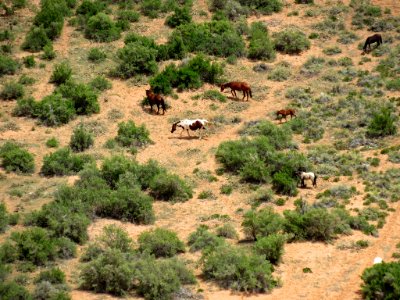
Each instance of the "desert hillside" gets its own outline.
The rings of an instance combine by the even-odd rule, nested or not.
[[[255,0],[6,0],[0,3],[0,299],[324,299],[398,298],[400,243],[400,140],[399,131],[400,79],[400,2],[393,0],[312,1],[278,0],[263,1]],[[365,270],[372,267],[375,256],[385,261],[381,266],[391,279],[385,289],[382,277],[373,284],[368,281]],[[184,119],[206,119],[205,129],[184,131],[180,126],[171,134],[172,124]],[[234,97],[229,87],[222,91],[221,84],[234,81],[247,82],[252,90],[248,102],[239,89]],[[146,91],[150,89],[164,98],[165,113],[154,104],[151,111]],[[298,171],[316,174],[316,184],[306,178],[303,187]],[[363,49],[367,37],[379,34],[382,40],[372,38],[370,48]],[[276,111],[293,109],[296,115],[284,117]]]

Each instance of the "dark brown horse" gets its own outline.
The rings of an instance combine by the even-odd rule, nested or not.
[[[382,44],[382,38],[380,34],[374,34],[374,35],[367,37],[367,38],[364,45],[363,50],[365,52],[366,52],[368,47],[369,49],[370,51],[371,49],[371,44],[376,42],[377,44],[376,48],[377,47],[381,44]]]
[[[277,110],[276,115],[277,120],[280,114],[280,117],[281,115],[280,122],[282,122],[282,120],[284,117],[287,122],[287,117],[289,114],[291,118],[291,120],[294,115],[296,118],[296,114],[294,109],[283,109],[278,111]]]
[[[237,98],[236,91],[236,90],[241,91],[243,91],[243,97],[242,101],[247,95],[247,102],[249,99],[249,95],[251,99],[252,98],[252,94],[251,89],[248,83],[244,82],[227,82],[229,83],[222,84],[221,87],[221,92],[223,92],[225,88],[231,88],[231,92],[234,97]]]
[[[152,112],[153,110],[153,105],[157,105],[158,111],[157,109],[157,114],[159,114],[160,106],[161,106],[163,110],[163,114],[165,114],[166,108],[165,102],[163,97],[159,94],[156,94],[151,91],[153,90],[146,90],[146,94],[148,101]]]

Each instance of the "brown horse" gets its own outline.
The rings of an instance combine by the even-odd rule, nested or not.
[[[153,110],[153,105],[157,105],[158,111],[157,109],[157,114],[159,114],[160,106],[161,106],[163,110],[163,114],[165,114],[166,108],[165,102],[163,97],[159,94],[156,94],[151,91],[153,90],[146,90],[146,94],[148,101],[152,112]]]
[[[282,120],[284,117],[287,122],[287,117],[289,114],[291,118],[291,120],[294,115],[296,118],[296,114],[294,109],[283,109],[278,111],[277,110],[276,115],[277,120],[280,114],[281,115],[280,122],[282,122]]]
[[[221,92],[223,92],[225,88],[231,88],[231,92],[234,97],[237,98],[236,91],[236,90],[241,91],[243,91],[243,101],[247,94],[247,102],[249,99],[249,95],[251,99],[252,98],[252,94],[251,89],[248,83],[244,82],[227,82],[229,83],[222,84],[221,87]]]
[[[366,52],[368,47],[370,51],[371,49],[370,43],[371,44],[376,42],[377,44],[376,48],[377,47],[381,44],[382,44],[382,36],[379,34],[374,34],[374,35],[367,37],[367,38],[364,45],[363,50],[365,52]]]

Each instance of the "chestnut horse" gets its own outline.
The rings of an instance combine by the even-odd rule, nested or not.
[[[277,110],[276,115],[277,120],[280,114],[280,117],[281,115],[280,122],[282,122],[282,120],[284,117],[287,122],[287,117],[289,114],[291,118],[291,120],[294,115],[296,118],[296,114],[294,109],[283,109],[278,111]]]
[[[249,99],[249,95],[251,99],[252,98],[252,94],[251,89],[248,83],[244,82],[227,82],[229,83],[222,84],[221,87],[221,92],[223,92],[225,88],[231,88],[231,92],[234,97],[237,98],[236,91],[236,90],[241,91],[243,91],[243,97],[242,101],[247,95],[247,102]]]
[[[160,106],[161,106],[163,110],[163,114],[165,114],[166,108],[165,102],[163,97],[159,94],[156,94],[151,91],[153,90],[146,90],[146,95],[152,112],[153,110],[153,105],[157,105],[158,111],[157,109],[157,114],[159,114]]]
[[[382,44],[382,38],[380,34],[374,34],[374,35],[367,37],[367,38],[364,45],[363,50],[365,52],[366,52],[368,47],[370,51],[371,49],[370,43],[371,44],[376,42],[377,44],[376,48],[377,47],[381,44]]]

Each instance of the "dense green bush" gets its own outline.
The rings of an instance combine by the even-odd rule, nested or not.
[[[178,27],[179,25],[186,24],[192,22],[192,17],[190,13],[190,9],[187,7],[178,7],[174,10],[174,14],[171,15],[166,18],[165,23],[167,25],[172,28]]]
[[[88,19],[85,31],[85,36],[90,39],[94,40],[98,42],[110,42],[116,40],[120,37],[120,29],[116,25],[111,19],[112,18],[101,12],[93,16]]]
[[[88,60],[94,62],[100,62],[104,61],[107,57],[106,53],[102,50],[98,48],[94,47],[96,48],[91,48],[88,53]]]
[[[11,142],[6,142],[0,149],[1,166],[8,171],[26,173],[33,173],[35,165],[34,164],[34,159],[33,155],[26,150]]]
[[[78,172],[83,169],[85,164],[93,162],[93,158],[89,156],[85,155],[81,155],[73,154],[69,148],[62,148],[52,153],[47,155],[46,154],[43,160],[43,164],[40,172],[45,176],[58,176],[74,174]]]
[[[86,130],[82,124],[81,124],[75,128],[71,137],[71,139],[69,145],[71,149],[75,152],[81,152],[91,147],[94,143],[94,139],[92,134]]]
[[[231,224],[228,223],[221,226],[216,229],[216,234],[217,236],[232,239],[236,239],[239,237],[235,229]]]
[[[46,45],[51,44],[51,40],[48,37],[44,28],[42,26],[40,27],[32,27],[30,31],[27,34],[23,43],[21,47],[24,50],[32,52],[37,52],[42,50]]]
[[[66,282],[65,277],[65,275],[63,271],[57,267],[54,267],[47,270],[40,272],[38,276],[35,279],[35,283],[38,283],[43,281],[47,281],[53,284],[62,284]]]
[[[5,230],[9,222],[9,217],[4,203],[0,203],[0,233],[3,233]],[[1,257],[0,260],[1,262]]]
[[[24,90],[24,86],[21,84],[14,81],[10,81],[10,82],[5,83],[3,89],[0,93],[0,98],[4,100],[11,100],[21,98],[23,97],[25,92]]]
[[[49,60],[53,60],[56,56],[56,52],[54,51],[53,44],[51,43],[47,43],[43,48],[43,54],[41,56],[42,59]]]
[[[378,111],[374,113],[370,122],[367,129],[367,135],[371,137],[382,137],[390,135],[394,135],[397,131],[397,126],[396,128],[395,122],[397,118],[392,114],[392,110],[387,107],[383,107]]]
[[[224,288],[230,288],[236,290],[250,292],[267,292],[277,285],[277,281],[272,276],[272,265],[262,256],[253,254],[247,255],[244,250],[230,246],[222,246],[217,248],[209,254],[205,254],[202,259],[203,263],[203,273],[206,278],[216,280],[218,284]]]
[[[83,0],[81,4],[77,7],[76,12],[77,15],[83,16],[86,21],[91,17],[97,15],[98,13],[103,11],[106,7],[106,3],[102,1]]]
[[[103,76],[98,76],[94,78],[89,84],[95,91],[97,91],[101,92],[112,88],[112,83]]]
[[[59,145],[59,140],[58,142],[57,138],[53,137],[49,139],[46,142],[46,146],[50,148],[57,148]]]
[[[32,55],[28,55],[30,56],[27,56],[23,58],[23,62],[26,68],[32,68],[37,65],[36,64],[35,57]]]
[[[143,45],[139,42],[130,42],[123,47],[123,48],[118,50],[117,56],[120,62],[115,71],[115,75],[122,78],[129,78],[136,75],[141,74],[150,75],[155,73],[159,69],[156,62],[157,50],[147,47]]]
[[[141,1],[141,11],[144,15],[149,17],[152,18],[157,18],[160,11],[162,5],[162,1],[160,0],[143,0],[145,1]]]
[[[364,270],[361,277],[363,281],[361,288],[362,290],[362,294],[364,299],[398,299],[400,296],[400,262],[393,262],[387,263],[383,262],[383,263],[374,264],[373,266],[368,268]]]
[[[43,98],[41,101],[37,102],[29,100],[25,102],[23,101],[19,102],[18,105],[24,105],[19,107],[19,112],[29,113],[30,116],[37,117],[45,126],[58,126],[62,124],[66,124],[75,117],[75,113],[74,104],[70,99],[65,99],[59,94],[53,94]],[[32,109],[31,113],[28,109]]]
[[[283,254],[283,248],[287,238],[285,235],[279,234],[272,234],[265,237],[259,238],[254,245],[255,251],[261,255],[265,256],[266,260],[270,261],[273,265],[279,263]]]
[[[140,15],[138,12],[131,10],[119,10],[118,13],[118,20],[125,20],[131,22],[138,22],[140,17]]]
[[[251,24],[250,36],[250,40],[248,53],[248,57],[252,59],[269,60],[273,60],[276,56],[273,44],[269,36],[268,30],[266,26],[261,22],[255,22]]]
[[[156,257],[170,257],[174,256],[178,253],[184,252],[185,248],[183,242],[179,240],[178,236],[173,232],[169,230],[161,228],[156,228],[155,230],[144,232],[139,235],[138,239],[139,247],[139,251],[148,253],[153,255]]]
[[[111,157],[104,160],[101,169],[101,176],[107,183],[111,188],[116,188],[120,176],[128,172],[135,174],[138,167],[137,163],[123,156],[115,155]]]
[[[275,48],[279,51],[288,54],[298,54],[303,51],[310,48],[310,43],[307,37],[303,32],[298,29],[294,28],[290,28],[283,31],[279,32],[274,35],[274,40]]]
[[[273,184],[273,189],[278,193],[285,195],[292,196],[296,196],[298,192],[297,189],[297,180],[294,179],[291,175],[286,172],[279,171],[273,175],[272,186]]]
[[[66,300],[70,300],[71,298],[68,294],[67,290],[67,286],[64,284],[60,284],[54,285],[51,283],[47,281],[43,281],[35,285],[35,289],[33,293],[33,298],[36,299],[53,299]]]
[[[151,194],[155,199],[174,202],[183,202],[189,200],[193,195],[192,189],[187,182],[182,179],[178,176],[173,174],[172,175],[166,174],[161,174],[154,177],[154,178],[150,184],[150,188]]]
[[[18,68],[19,68],[19,64],[10,57],[0,54],[0,77],[2,77],[4,75],[11,75],[15,74]]]
[[[16,299],[21,300],[32,300],[32,296],[31,296],[26,288],[21,285],[17,284],[14,280],[10,282],[1,282],[0,285],[0,296],[2,300],[12,300]]]
[[[71,78],[72,74],[72,70],[68,62],[63,62],[54,66],[53,72],[50,78],[50,82],[59,85],[64,83]]]
[[[118,124],[118,132],[116,140],[121,146],[128,147],[130,146],[141,147],[145,146],[151,142],[149,136],[149,132],[146,128],[144,124],[140,125],[141,126],[136,126],[134,122],[130,120],[130,121],[126,122],[122,122]]]
[[[276,214],[270,206],[257,212],[253,210],[248,211],[244,215],[243,221],[242,223],[243,229],[247,237],[256,240],[259,238],[278,233],[283,230],[283,219],[277,212]]]

